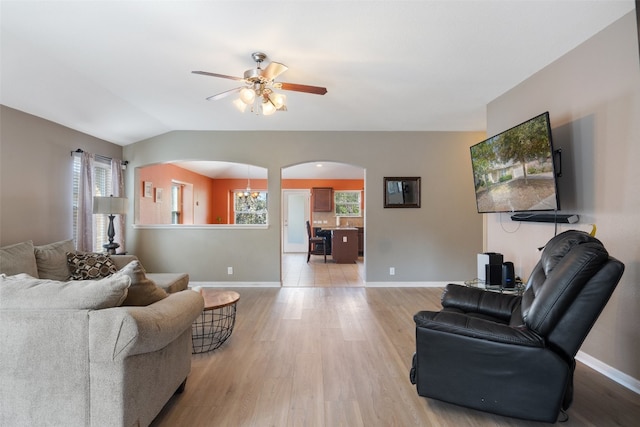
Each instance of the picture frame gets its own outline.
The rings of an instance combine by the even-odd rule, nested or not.
[[[143,197],[148,198],[152,198],[153,196],[153,183],[149,181],[144,181],[143,184]]]
[[[155,191],[155,203],[160,203],[162,202],[163,190],[162,188],[156,188]]]
[[[384,177],[384,185],[383,189],[384,193],[384,208],[421,208],[421,177]]]

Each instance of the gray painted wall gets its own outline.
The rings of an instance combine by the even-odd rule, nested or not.
[[[71,181],[71,151],[80,148],[97,154],[130,160],[126,180],[128,196],[134,200],[140,190],[134,188],[136,167],[170,160],[220,160],[252,163],[269,168],[270,225],[267,229],[247,230],[211,228],[197,229],[169,229],[137,228],[133,226],[133,202],[127,220],[127,251],[139,255],[148,271],[188,271],[194,281],[253,283],[280,283],[281,214],[280,171],[282,167],[313,160],[338,161],[359,165],[366,169],[365,191],[366,227],[366,279],[369,283],[396,281],[408,284],[417,283],[466,280],[475,276],[475,255],[482,247],[482,217],[475,212],[468,146],[486,137],[484,133],[425,132],[264,132],[174,132],[134,144],[124,148],[8,107],[1,106],[0,183],[0,246],[31,239],[40,244],[70,238],[72,234]],[[383,209],[383,176],[422,176],[422,209]],[[227,276],[226,266],[234,266],[234,276]],[[388,274],[390,266],[397,268],[395,277]]]
[[[227,132],[176,131],[126,146],[124,150],[125,158],[131,162],[127,175],[127,182],[135,182],[135,168],[150,164],[175,160],[212,160],[248,163],[268,168],[270,224],[268,228],[255,230],[221,229],[216,227],[192,229],[176,228],[142,228],[129,223],[128,248],[140,256],[151,270],[187,270],[194,281],[257,283],[280,283],[281,209],[280,171],[283,167],[316,160],[345,162],[365,168],[365,273],[367,282],[427,282],[471,279],[475,277],[476,254],[482,247],[482,219],[476,212],[468,147],[485,137],[485,133],[435,132]],[[420,176],[422,180],[422,207],[418,209],[383,209],[383,176]],[[128,187],[129,196],[134,200],[139,196],[140,188]],[[227,266],[233,266],[234,276],[227,276]],[[389,267],[395,267],[396,276],[389,276]]]
[[[109,157],[122,158],[122,147],[70,129],[55,123],[0,105],[0,245],[6,245],[32,239],[37,245],[72,238],[72,162],[71,151],[79,148],[91,152]]]
[[[637,170],[640,159],[640,66],[635,15],[631,12],[620,20],[488,105],[488,134],[492,135],[544,111],[549,110],[556,146],[563,149],[563,177],[559,179],[562,211],[580,214],[580,224],[561,226],[559,230],[580,229],[590,232],[594,223],[597,227],[596,237],[601,239],[611,254],[625,263],[626,271],[614,295],[582,347],[583,352],[636,379],[640,378],[640,335],[637,330],[640,319],[640,175]],[[487,250],[504,252],[506,259],[514,261],[518,274],[526,277],[539,257],[537,249],[553,236],[553,224],[517,223],[511,222],[508,215],[487,215]]]

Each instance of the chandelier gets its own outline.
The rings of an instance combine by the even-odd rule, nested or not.
[[[251,166],[247,165],[248,174],[246,175],[248,176],[247,181],[247,186],[244,192],[239,192],[238,195],[239,198],[246,198],[250,197],[254,199],[258,198],[260,193],[257,191],[252,191],[250,183],[250,167]]]

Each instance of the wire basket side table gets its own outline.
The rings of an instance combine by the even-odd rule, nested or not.
[[[237,292],[229,291],[221,291],[209,289],[202,289],[200,292],[205,300],[203,311],[199,317],[192,325],[192,353],[195,354],[212,351],[218,348],[231,336],[235,324],[237,305],[240,296]]]

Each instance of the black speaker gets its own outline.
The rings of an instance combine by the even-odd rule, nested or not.
[[[502,264],[486,264],[485,267],[486,276],[485,283],[486,285],[495,286],[500,286],[502,283]]]
[[[512,262],[507,261],[502,264],[501,286],[504,288],[515,288],[515,281],[514,266]]]

